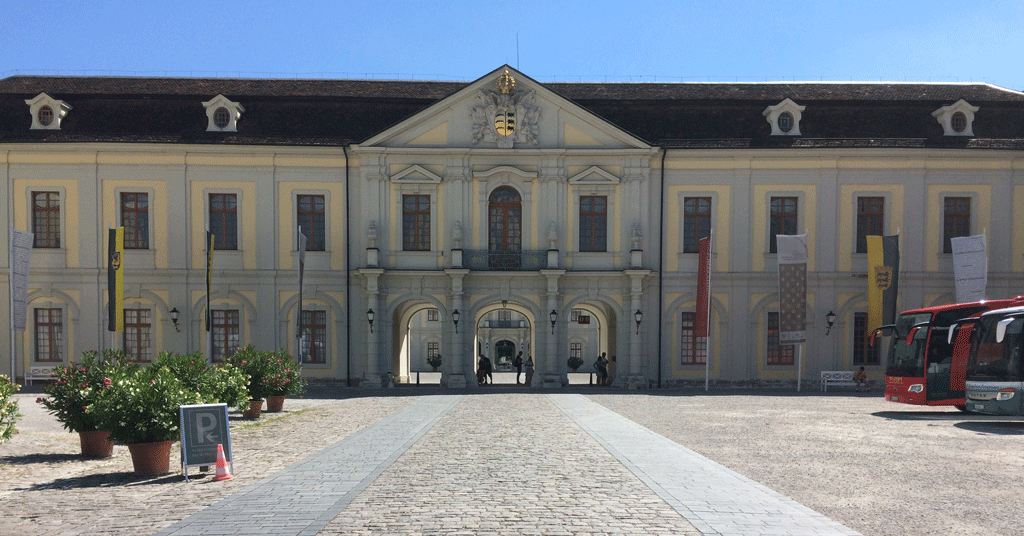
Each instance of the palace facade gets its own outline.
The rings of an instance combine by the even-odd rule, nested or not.
[[[633,388],[704,383],[706,367],[712,383],[788,385],[817,378],[817,372],[865,366],[876,379],[884,375],[884,349],[868,347],[866,235],[901,235],[900,309],[954,302],[950,237],[986,234],[989,250],[988,297],[1020,295],[1024,258],[1024,162],[1024,94],[992,85],[968,83],[540,83],[505,65],[473,82],[16,76],[0,80],[0,215],[7,227],[34,233],[25,331],[4,331],[0,339],[14,351],[14,366],[0,359],[0,371],[21,379],[30,368],[72,362],[86,350],[117,348],[146,363],[162,352],[206,351],[206,228],[216,236],[210,303],[214,362],[244,343],[303,355],[305,376],[379,387],[390,376],[404,383],[433,368],[427,358],[440,355],[441,384],[472,387],[477,357],[485,354],[503,370],[519,350],[537,360],[536,383],[554,388],[568,383],[568,357],[581,356],[586,371],[602,351],[612,358],[613,385]],[[807,340],[798,361],[794,346],[779,345],[776,234],[808,234]],[[107,324],[106,229],[125,227],[125,332],[109,332]],[[711,339],[707,350],[694,338],[697,240],[713,232]],[[307,238],[299,332],[299,227]]]

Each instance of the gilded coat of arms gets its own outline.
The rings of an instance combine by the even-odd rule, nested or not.
[[[515,92],[515,80],[507,70],[496,81],[499,92],[489,91],[480,91],[476,98],[478,104],[471,109],[471,117],[473,124],[473,137],[472,141],[474,145],[482,141],[495,142],[499,148],[512,148],[516,142],[537,145],[538,125],[540,118],[540,110],[536,103],[535,91]]]

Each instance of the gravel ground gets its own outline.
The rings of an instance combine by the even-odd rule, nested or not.
[[[956,409],[914,407],[886,402],[876,393],[783,393],[779,392],[625,391],[579,388],[591,399],[673,440],[867,535],[1024,535],[1024,483],[1024,421],[959,413]],[[37,394],[17,394],[24,416],[19,422],[20,433],[0,447],[0,534],[151,534],[239,489],[286,467],[393,412],[409,401],[403,395],[441,392],[434,388],[407,388],[384,391],[339,390],[352,398],[289,399],[284,414],[264,415],[256,426],[232,413],[231,428],[236,457],[235,481],[214,483],[207,477],[186,485],[179,474],[147,479],[133,476],[127,448],[116,446],[114,457],[100,461],[79,458],[77,436],[65,432],[35,401]],[[172,469],[178,461],[172,451]]]
[[[589,396],[594,401],[766,486],[869,536],[894,535],[1024,535],[1024,421],[962,413],[952,408],[911,406],[887,402],[877,394],[739,394],[631,393]]]

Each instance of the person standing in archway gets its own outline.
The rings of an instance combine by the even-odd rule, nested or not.
[[[606,355],[603,351],[595,363],[594,366],[597,371],[598,381],[598,385],[606,385],[608,378],[608,366],[609,362]]]
[[[525,363],[526,373],[525,382],[525,386],[531,386],[532,378],[534,374],[535,369],[533,357],[529,355]]]
[[[512,364],[515,368],[517,372],[516,379],[516,385],[520,384],[520,375],[522,372],[523,360],[522,355],[522,351],[520,351],[513,360]]]

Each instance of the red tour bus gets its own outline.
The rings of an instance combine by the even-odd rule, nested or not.
[[[895,324],[879,327],[871,334],[871,345],[879,333],[894,336],[887,357],[885,398],[890,401],[917,405],[940,406],[954,406],[965,411],[966,367],[969,355],[971,326],[966,326],[959,331],[955,341],[948,341],[949,327],[966,318],[979,315],[986,311],[1024,304],[1024,296],[1010,299],[992,300],[930,307],[905,311],[898,315]]]

